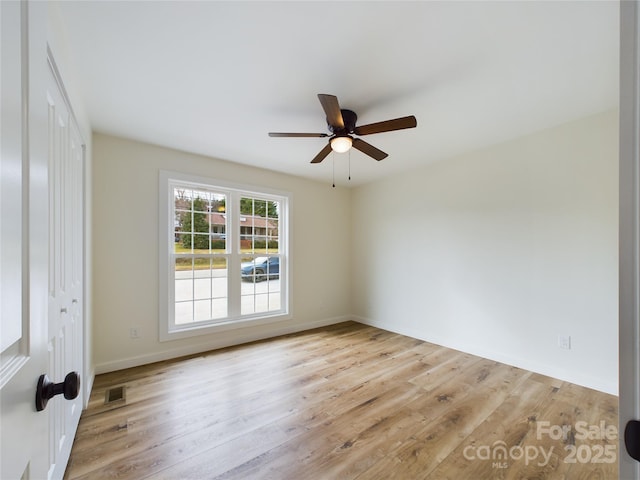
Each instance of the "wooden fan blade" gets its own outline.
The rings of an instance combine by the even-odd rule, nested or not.
[[[417,127],[417,121],[415,116],[408,116],[370,124],[356,127],[354,133],[358,135],[366,135],[391,131]]]
[[[382,160],[388,156],[388,154],[378,149],[372,145],[358,138],[354,138],[352,144],[352,146],[362,152],[378,161]]]
[[[318,94],[318,97],[326,115],[328,124],[332,127],[334,131],[344,129],[344,122],[338,100],[336,96],[325,94]]]
[[[269,132],[269,136],[272,137],[313,137],[317,138],[328,137],[329,135],[325,133],[296,133],[274,132]]]
[[[311,162],[312,163],[319,163],[323,161],[331,152],[332,150],[330,143],[328,143],[316,156]]]

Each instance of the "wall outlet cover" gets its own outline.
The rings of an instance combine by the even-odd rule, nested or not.
[[[571,349],[571,336],[559,335],[558,338],[558,347],[562,349],[567,349],[567,350]]]

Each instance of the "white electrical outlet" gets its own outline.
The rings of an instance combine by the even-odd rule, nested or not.
[[[131,327],[130,330],[130,337],[131,339],[135,339],[139,338],[139,332],[137,327]]]
[[[567,349],[567,350],[571,349],[571,336],[559,335],[558,338],[558,347],[562,349]]]

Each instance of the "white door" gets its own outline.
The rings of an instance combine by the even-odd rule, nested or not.
[[[0,2],[2,98],[0,209],[0,340],[2,360],[0,371],[0,479],[55,479],[63,477],[83,404],[81,394],[74,399],[66,399],[61,395],[54,396],[40,412],[36,407],[36,385],[43,374],[56,383],[63,381],[67,373],[74,371],[83,379],[83,183],[84,153],[81,138],[52,59],[48,56],[46,38],[46,4],[39,2],[4,1]]]
[[[48,332],[49,374],[54,382],[62,382],[68,372],[75,372],[84,379],[83,364],[83,182],[84,152],[82,140],[56,70],[54,61],[50,56],[49,60],[47,94],[48,109],[49,193],[49,313]],[[82,394],[74,399],[55,398],[48,406],[50,419],[49,434],[49,446],[51,466],[51,478],[62,478],[69,456],[82,409]]]
[[[39,375],[46,372],[48,365],[46,328],[47,324],[47,179],[35,173],[40,169],[46,170],[47,155],[36,147],[31,157],[25,147],[29,138],[26,111],[30,85],[26,77],[29,38],[25,33],[29,5],[15,1],[1,1],[0,6],[1,81],[0,170],[0,342],[1,350],[0,389],[0,479],[46,478],[48,469],[48,415],[35,410],[35,391]],[[43,18],[34,13],[28,21],[42,25]],[[46,61],[46,55],[41,55],[41,60]]]
[[[625,435],[620,440],[619,479],[640,479],[640,457],[638,453],[640,442],[640,429],[636,428],[625,432],[628,424],[640,420],[640,222],[640,33],[640,8],[637,1],[621,2],[620,91],[620,249],[619,253],[620,267],[620,316],[619,406],[620,432],[630,433],[629,446],[635,445],[635,459],[628,454]]]

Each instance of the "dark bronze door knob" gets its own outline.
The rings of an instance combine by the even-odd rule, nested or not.
[[[625,427],[624,438],[626,448],[629,455],[636,460],[640,462],[640,421],[636,420],[630,420]]]
[[[62,383],[54,383],[50,381],[46,374],[41,375],[38,381],[35,403],[36,403],[36,411],[43,411],[49,400],[56,395],[63,394],[65,399],[70,400],[77,398],[80,386],[80,375],[76,372],[69,372]]]

